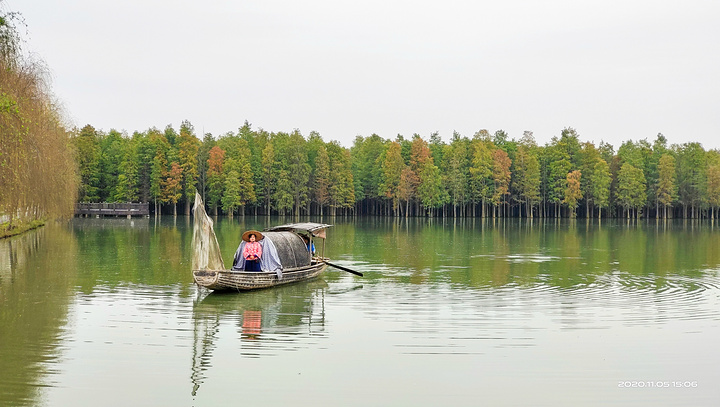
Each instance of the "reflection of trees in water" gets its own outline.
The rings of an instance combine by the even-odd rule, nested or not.
[[[113,287],[129,283],[155,285],[173,285],[189,283],[193,280],[188,270],[187,262],[191,255],[190,244],[192,229],[187,226],[185,219],[175,223],[171,218],[151,219],[146,218],[130,219],[120,218],[84,219],[74,219],[71,224],[74,235],[81,249],[83,262],[90,265],[79,270],[79,283],[83,293],[92,293],[98,285]]]
[[[48,373],[52,371],[50,365],[59,355],[58,349],[63,337],[62,327],[66,324],[69,305],[72,300],[72,286],[76,277],[77,261],[76,254],[77,246],[67,230],[55,224],[50,224],[45,227],[12,238],[0,240],[0,378],[0,403],[19,406],[39,404],[40,390],[47,380]]]
[[[371,219],[357,219],[353,224],[336,224],[335,233],[344,237],[330,242],[330,257],[340,252],[351,258],[349,265],[367,273],[364,280],[388,280],[412,284],[448,283],[459,286],[483,288],[517,285],[530,287],[541,285],[556,288],[571,288],[606,283],[613,274],[620,272],[631,277],[654,277],[637,279],[649,289],[688,284],[682,279],[664,279],[669,275],[700,277],[720,265],[720,236],[717,225],[707,222],[657,221],[624,221],[604,220],[600,224],[596,220],[538,219],[533,220],[480,218],[458,219]]]
[[[25,267],[27,262],[28,258],[38,251],[41,244],[42,240],[46,233],[47,229],[43,228],[39,228],[19,236],[0,240],[0,280],[5,280],[5,282],[12,282],[15,273],[14,272]]]
[[[324,295],[327,284],[323,279],[283,286],[261,290],[238,293],[226,293],[201,291],[193,309],[194,334],[193,357],[191,379],[193,383],[193,396],[197,393],[201,384],[207,380],[206,372],[212,367],[213,354],[216,348],[215,342],[222,326],[231,323],[236,325],[240,344],[240,354],[246,357],[255,357],[268,356],[284,350],[296,350],[298,346],[307,346],[308,338],[325,331]]]

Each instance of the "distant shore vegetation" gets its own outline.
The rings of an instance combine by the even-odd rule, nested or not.
[[[185,120],[177,130],[171,126],[128,135],[114,130],[104,133],[87,124],[72,135],[81,179],[78,195],[81,202],[153,202],[157,214],[189,214],[196,188],[201,193],[212,215],[296,215],[301,216],[372,215],[402,217],[469,217],[702,218],[715,218],[720,204],[720,151],[707,151],[696,141],[672,146],[661,133],[654,140],[626,141],[616,149],[603,141],[598,145],[583,141],[573,128],[565,128],[544,147],[537,144],[531,131],[514,140],[503,131],[481,130],[469,137],[454,133],[448,144],[435,132],[426,139],[417,134],[392,140],[375,135],[357,137],[349,149],[334,141],[327,142],[315,131],[304,137],[299,131],[270,133],[253,127],[246,121],[239,130],[216,137],[206,133],[200,140],[191,123]]]
[[[66,130],[60,110],[49,88],[48,79],[49,75],[42,62],[36,58],[23,54],[17,24],[23,25],[20,14],[3,11],[4,2],[0,0],[0,237],[6,237],[39,226],[45,220],[72,216],[78,187],[77,168],[70,139],[70,133]]]
[[[654,140],[626,141],[616,149],[610,144],[583,142],[573,128],[564,128],[544,146],[538,145],[529,130],[516,140],[501,130],[480,130],[469,137],[454,133],[447,144],[436,132],[425,138],[417,134],[386,139],[376,135],[358,136],[349,149],[312,132],[306,137],[297,130],[273,133],[253,128],[247,121],[237,130],[217,137],[207,134],[198,137],[191,123],[185,120],[177,130],[171,126],[128,134],[112,130],[105,132],[90,125],[68,131],[47,80],[48,74],[41,61],[23,54],[16,24],[23,24],[20,14],[3,11],[4,1],[0,0],[0,222],[4,236],[39,225],[45,220],[73,215],[75,202],[153,202],[155,213],[189,214],[196,189],[201,193],[212,215],[238,215],[351,216],[436,217],[603,218],[715,218],[720,207],[720,151],[707,151],[697,142],[670,145],[661,133]]]

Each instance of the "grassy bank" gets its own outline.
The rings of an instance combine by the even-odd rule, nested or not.
[[[9,237],[20,234],[25,232],[45,225],[45,222],[41,220],[35,220],[28,222],[14,222],[11,228],[8,223],[0,224],[0,239]]]

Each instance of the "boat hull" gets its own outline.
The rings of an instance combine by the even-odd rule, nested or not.
[[[246,271],[222,270],[193,270],[194,282],[200,286],[213,290],[220,291],[242,291],[266,288],[281,285],[304,281],[316,278],[326,269],[327,264],[321,262],[305,266],[292,269],[287,269],[282,272],[282,278],[278,278],[278,274],[273,271],[252,272]]]

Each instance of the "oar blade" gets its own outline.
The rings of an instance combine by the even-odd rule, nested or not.
[[[364,274],[360,272],[332,263],[327,261],[325,261],[326,264],[330,266],[334,267],[347,272],[360,276],[364,276]]]

